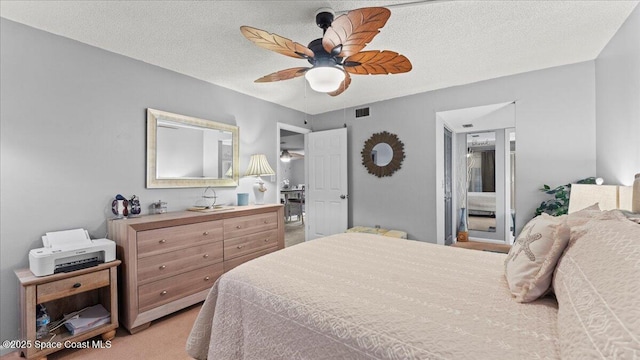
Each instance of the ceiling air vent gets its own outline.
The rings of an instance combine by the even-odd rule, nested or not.
[[[356,118],[369,116],[370,114],[370,108],[368,107],[364,108],[356,109],[355,112],[355,116]]]
[[[463,124],[462,127],[465,128],[469,128],[473,127],[473,124]]]

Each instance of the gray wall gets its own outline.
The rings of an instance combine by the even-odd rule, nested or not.
[[[350,225],[379,225],[407,231],[410,238],[436,243],[436,202],[435,193],[437,184],[435,178],[435,112],[506,102],[517,100],[516,111],[517,156],[516,193],[517,229],[534,216],[534,210],[545,197],[538,189],[544,184],[558,185],[595,175],[595,66],[593,61],[521,74],[374,103],[369,117],[354,119],[354,109],[346,109],[347,118],[341,110],[311,117],[314,131],[339,127],[346,123],[349,128],[349,165]],[[386,131],[397,134],[405,146],[406,157],[400,170],[391,177],[379,178],[367,173],[362,163],[360,152],[365,141],[375,132]]]
[[[607,184],[618,184],[631,185],[635,174],[640,172],[640,17],[640,6],[638,6],[603,50],[596,61],[596,122],[597,136],[596,141],[597,175],[603,178]]]
[[[247,96],[173,72],[3,19],[0,23],[1,100],[0,107],[1,160],[0,175],[0,266],[0,340],[16,339],[18,335],[18,294],[14,269],[28,266],[28,250],[42,246],[40,237],[46,232],[74,228],[86,228],[94,238],[105,237],[111,199],[119,192],[125,196],[138,195],[145,214],[151,203],[160,199],[168,202],[169,211],[181,210],[193,205],[201,197],[203,189],[145,189],[146,107],[153,108],[190,116],[239,125],[240,131],[240,172],[244,172],[252,153],[266,153],[271,166],[276,165],[276,121],[304,127],[302,113]],[[221,203],[234,203],[236,192],[252,192],[253,179],[241,179],[239,188],[216,189]],[[276,202],[275,184],[266,176],[268,190],[265,201]]]
[[[291,161],[291,169],[290,186],[297,186],[300,184],[305,184],[305,159],[297,159]]]
[[[203,189],[145,190],[145,111],[147,107],[239,125],[240,129],[240,168],[243,172],[252,153],[265,152],[273,168],[278,160],[275,151],[276,121],[303,127],[303,114],[201,81],[2,19],[0,23],[1,96],[0,111],[0,289],[0,340],[14,339],[18,336],[17,287],[13,270],[28,265],[27,250],[40,246],[40,237],[44,232],[79,227],[87,228],[93,237],[105,237],[109,203],[115,194],[140,195],[145,212],[150,203],[159,199],[169,202],[169,211],[187,208],[200,198]],[[520,219],[528,219],[544,196],[537,190],[543,183],[554,185],[590,176],[596,172],[610,183],[629,183],[628,175],[638,171],[640,153],[637,141],[639,114],[638,8],[596,61],[517,75],[370,104],[372,116],[354,120],[354,109],[347,109],[348,117],[341,110],[311,117],[314,131],[349,125],[350,225],[378,225],[408,230],[410,237],[435,243],[435,112],[516,100],[517,153],[517,209]],[[373,133],[386,130],[397,134],[404,143],[407,156],[400,171],[389,178],[380,179],[368,174],[361,164],[360,153],[364,141]],[[234,203],[236,192],[251,192],[252,179],[242,179],[238,189],[217,189],[221,202]],[[275,202],[275,183],[268,182],[267,202]]]

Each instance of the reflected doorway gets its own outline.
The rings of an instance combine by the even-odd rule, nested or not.
[[[467,152],[466,157],[466,177],[467,221],[470,238],[499,240],[512,244],[514,236],[515,216],[515,130],[511,128],[465,134]]]
[[[438,158],[441,162],[443,171],[436,174],[436,180],[443,185],[437,189],[436,195],[445,198],[443,205],[437,213],[451,214],[454,220],[452,226],[443,215],[437,218],[438,227],[437,231],[438,239],[442,236],[444,244],[448,230],[452,227],[455,235],[461,228],[468,231],[468,240],[512,244],[514,239],[513,232],[516,219],[515,206],[515,130],[516,108],[515,101],[436,112],[436,130],[445,133],[447,128],[452,131],[452,164],[448,166],[446,147],[443,143],[436,144]],[[453,190],[447,186],[446,172],[452,168]],[[451,211],[445,210],[450,190],[453,207]]]

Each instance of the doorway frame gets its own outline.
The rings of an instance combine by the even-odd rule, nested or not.
[[[436,244],[443,245],[445,241],[444,236],[445,232],[444,203],[445,188],[444,187],[444,128],[446,127],[453,132],[452,141],[452,156],[454,160],[452,166],[452,175],[455,183],[457,182],[459,174],[458,167],[455,163],[461,154],[459,147],[463,145],[458,143],[458,134],[465,134],[472,131],[459,132],[453,131],[452,127],[448,125],[444,119],[439,113],[444,112],[463,109],[476,106],[462,106],[451,109],[443,109],[434,111],[435,125],[435,142],[434,140],[436,158],[435,163],[436,167],[435,171],[436,187],[435,197],[436,213]],[[460,221],[458,207],[458,192],[456,183],[452,196],[453,210],[451,215],[452,219],[453,235],[457,234],[457,227]],[[505,237],[504,241],[482,238],[470,238],[469,240],[492,243],[507,244],[511,245],[514,241],[514,237],[506,236],[509,229],[507,220],[511,217],[505,215]],[[501,104],[508,105],[513,104],[513,126],[504,127],[505,133],[509,131],[517,132],[517,99],[502,103],[495,103],[496,105]],[[483,129],[483,131],[489,131],[497,129]],[[456,236],[454,236],[454,243],[457,242]],[[510,194],[505,194],[508,199]],[[504,201],[506,206],[507,199]],[[516,209],[516,218],[517,216],[517,207]]]
[[[280,176],[281,172],[281,163],[280,159],[281,149],[281,135],[280,137],[281,130],[285,130],[305,135],[312,132],[312,130],[307,128],[292,125],[285,123],[277,122],[276,125],[277,130],[276,133],[276,157],[277,161],[276,178],[276,201],[279,205],[281,195],[280,188],[281,190],[280,184],[282,180]],[[305,160],[305,184],[309,183],[308,182],[308,169],[306,159]],[[308,220],[305,224],[305,241],[308,240],[307,230],[309,225],[308,226]],[[303,145],[306,150],[307,144],[307,138],[308,137],[304,136]]]

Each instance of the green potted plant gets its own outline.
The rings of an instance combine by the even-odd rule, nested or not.
[[[536,209],[535,216],[540,216],[543,212],[553,216],[558,216],[567,214],[569,205],[571,183],[562,185],[552,189],[549,185],[544,184],[540,190],[550,195],[553,195],[553,198],[542,202],[538,208]],[[590,177],[583,179],[576,182],[578,184],[595,184],[595,177]]]

